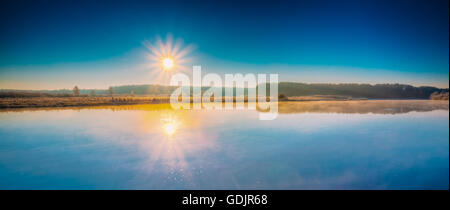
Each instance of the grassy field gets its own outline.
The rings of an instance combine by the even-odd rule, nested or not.
[[[152,104],[169,103],[169,97],[112,97],[92,97],[31,97],[9,98],[0,98],[0,108],[21,108],[44,107],[61,107],[84,106],[94,106],[117,105],[147,104]]]
[[[0,98],[0,109],[11,108],[26,108],[49,107],[64,107],[87,106],[97,106],[120,105],[152,104],[161,104],[170,103],[170,97],[166,96],[119,96],[109,97],[105,96],[97,97],[90,96],[74,97],[43,97],[8,97]],[[248,101],[248,97],[233,97],[233,102],[240,101]],[[222,101],[226,101],[226,98],[222,96]],[[191,96],[190,102],[192,103],[194,99]]]
[[[141,96],[121,95],[117,95],[113,97],[105,95],[93,96],[86,95],[74,96],[67,94],[51,94],[28,92],[8,92],[0,94],[0,109],[15,108],[26,108],[49,107],[65,107],[88,106],[128,105],[145,104],[159,104],[170,103],[170,96]],[[287,97],[281,93],[278,101],[314,101],[331,100],[335,101],[346,100],[352,100],[352,97],[339,96],[319,95],[296,97]],[[224,102],[228,99],[234,101],[241,101],[248,102],[248,97],[231,97],[233,98],[222,97],[222,102]],[[190,100],[191,104],[194,100],[191,96]],[[210,100],[214,100],[213,96]]]

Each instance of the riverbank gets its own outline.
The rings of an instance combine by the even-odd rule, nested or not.
[[[406,113],[414,111],[419,112],[424,112],[436,110],[449,110],[449,101],[443,100],[337,100],[297,101],[279,101],[278,106],[278,114],[284,114],[307,113],[335,113],[350,114],[354,113],[363,114],[371,113],[378,114],[393,114]],[[50,106],[52,103],[45,103],[45,100],[39,101],[47,106],[32,106],[24,107],[21,103],[21,106],[0,108],[0,112],[17,112],[28,111],[51,110],[87,110],[108,109],[116,111],[127,110],[146,110],[150,111],[161,110],[173,110],[167,97],[148,97],[146,98],[138,98],[125,100],[124,98],[116,98],[112,102],[102,98],[95,100],[84,100],[83,104],[81,99],[75,102],[69,100],[64,102],[63,106],[56,104],[59,106]],[[261,110],[257,107],[257,111],[265,112],[267,110]],[[56,101],[50,101],[53,103]]]
[[[170,104],[170,98],[166,96],[120,96],[110,97],[102,96],[94,97],[90,96],[88,97],[30,97],[8,98],[0,98],[0,109],[23,108],[47,108],[70,107],[102,106],[132,105],[159,104]],[[353,98],[333,96],[308,96],[304,97],[296,97],[280,98],[279,101],[291,102],[296,103],[312,101],[339,101],[343,102],[348,101],[372,101],[365,98]],[[240,101],[248,102],[247,97],[238,98],[234,97],[233,102]],[[225,101],[225,97],[223,97],[221,101]],[[192,97],[189,101],[193,102]],[[409,102],[413,100],[405,100]],[[394,100],[392,99],[384,99],[387,100]]]

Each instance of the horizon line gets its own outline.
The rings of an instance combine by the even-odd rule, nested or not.
[[[442,87],[427,85],[415,85],[403,83],[362,83],[352,82],[344,83],[346,82],[341,83],[315,82],[317,83],[300,82],[286,81],[282,81],[278,83],[295,83],[299,84],[316,85],[320,84],[327,85],[369,85],[373,86],[380,85],[402,85],[411,86],[416,88],[425,87],[430,87],[440,89],[449,89],[449,87]],[[76,86],[81,90],[106,90],[110,87],[135,86],[146,86],[144,85],[153,86],[179,87],[178,86],[172,85],[168,85],[153,83],[154,84],[147,83],[149,84],[131,84],[117,85],[113,85],[103,88],[80,88],[78,84],[72,87],[68,88],[43,89],[30,89],[4,88],[0,88],[0,90],[5,91],[5,90],[24,91],[50,91],[65,90],[69,90],[74,89],[72,88]],[[200,86],[203,87],[213,87],[211,86]],[[196,86],[190,85],[190,87],[198,87]],[[222,88],[225,87],[229,87],[227,86],[222,86]]]

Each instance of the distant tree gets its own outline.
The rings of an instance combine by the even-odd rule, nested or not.
[[[287,96],[283,94],[279,94],[278,97],[279,100],[282,101],[288,100],[288,97]]]
[[[130,92],[131,97],[132,96],[134,96],[134,91],[132,89]]]
[[[75,86],[72,91],[74,96],[79,96],[80,94],[80,89],[76,86]]]
[[[113,100],[114,92],[114,91],[112,87],[109,87],[108,92],[108,93],[111,97]]]
[[[91,96],[96,96],[96,91],[94,90],[93,89],[90,93]]]

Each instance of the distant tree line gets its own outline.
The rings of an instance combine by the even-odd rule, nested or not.
[[[377,99],[375,98],[394,99],[428,99],[434,96],[434,99],[443,98],[447,95],[447,101],[449,89],[442,89],[434,87],[415,87],[410,85],[396,84],[379,84],[375,85],[365,84],[313,84],[286,82],[279,83],[278,93],[282,95],[282,98],[292,96],[332,95],[347,96],[347,97]],[[169,96],[177,87],[172,86],[154,85],[128,85],[124,86],[117,86],[106,89],[79,89],[77,85],[71,90],[67,89],[57,90],[42,90],[38,91],[34,90],[0,90],[0,97],[67,97],[78,96],[82,97],[93,96],[107,96],[114,97],[114,95],[121,95],[134,96],[140,95],[163,96]],[[237,93],[239,88],[233,88],[234,96],[239,96]],[[248,89],[243,89],[244,95],[248,95]],[[269,94],[269,85],[266,85],[266,93]],[[222,94],[224,97],[226,88],[222,88]],[[202,92],[210,88],[208,87],[203,87]],[[193,92],[191,87],[190,92]]]
[[[288,96],[300,96],[323,95],[338,95],[359,98],[365,98],[374,99],[378,98],[405,99],[429,99],[434,92],[443,93],[448,92],[448,89],[441,89],[434,87],[429,87],[425,86],[421,87],[415,87],[410,85],[396,84],[378,84],[374,85],[366,84],[307,84],[303,83],[281,82],[279,85],[279,93]]]

